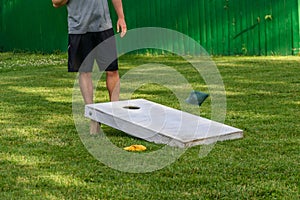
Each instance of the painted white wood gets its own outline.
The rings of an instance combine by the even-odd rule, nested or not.
[[[129,100],[94,104],[86,105],[85,110],[85,116],[89,118],[115,128],[135,137],[140,138],[152,142],[180,147],[188,147],[203,144],[210,144],[218,141],[238,139],[243,137],[243,131],[239,129],[201,117],[162,105],[143,99],[135,99],[133,100]]]

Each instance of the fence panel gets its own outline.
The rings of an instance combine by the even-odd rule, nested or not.
[[[142,27],[160,27],[172,29],[186,34],[191,37],[203,46],[210,54],[217,55],[234,55],[238,54],[245,55],[285,55],[298,54],[300,46],[300,38],[299,34],[300,30],[300,0],[187,0],[124,0],[123,2],[128,28],[131,29]],[[0,0],[0,50],[5,51],[18,49],[23,50],[49,52],[57,50],[66,51],[67,47],[67,17],[66,8],[54,9],[50,0],[39,1],[33,0]],[[193,51],[194,47],[188,47],[180,41],[174,41],[172,48],[177,49],[189,49]],[[116,20],[116,16],[112,9],[112,16],[114,23]],[[162,43],[166,40],[162,37],[160,42]],[[111,7],[112,3],[108,0]]]
[[[67,34],[66,13],[66,8],[54,9],[50,0],[45,1],[27,0],[2,0],[1,4],[2,10],[0,15],[2,23],[0,27],[1,36],[0,43],[0,50],[21,50],[49,52],[55,50],[60,50],[65,51],[66,49]]]

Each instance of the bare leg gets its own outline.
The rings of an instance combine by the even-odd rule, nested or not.
[[[80,88],[85,104],[92,104],[93,102],[93,87],[92,78],[92,74],[91,72],[85,73],[86,72],[81,72],[79,75],[79,82]],[[90,125],[90,133],[92,134],[96,134],[100,132],[100,128],[99,123],[93,120],[91,120]]]
[[[92,73],[88,72],[88,73],[81,72],[79,76],[79,82],[80,88],[85,104],[92,104],[93,102],[93,88],[92,77]],[[106,74],[106,84],[109,94],[110,101],[118,101],[119,99],[120,87],[120,83],[118,71],[107,71]],[[99,123],[93,120],[91,120],[90,125],[90,133],[92,134],[96,134],[100,132],[100,128]]]
[[[106,74],[106,86],[109,93],[110,101],[117,101],[119,100],[120,86],[119,74],[118,71],[107,71]]]

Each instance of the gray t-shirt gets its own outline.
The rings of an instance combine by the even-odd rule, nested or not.
[[[87,32],[97,32],[106,30],[112,28],[112,24],[110,16],[108,3],[107,0],[69,0],[67,5],[68,15],[68,30],[69,34],[83,34]]]

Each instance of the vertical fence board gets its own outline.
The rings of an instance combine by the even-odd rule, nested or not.
[[[210,12],[211,10],[209,6],[210,6],[210,3],[207,1],[206,0],[204,4],[205,12],[204,10],[205,16],[206,21],[205,19],[206,33],[206,48],[209,53],[213,52],[212,51],[212,46],[211,44],[212,40],[211,36],[212,38],[211,31],[211,17],[212,17]]]
[[[295,55],[299,54],[300,56],[300,0],[297,1],[293,5],[293,7],[297,7],[299,8],[298,11],[296,9],[292,9],[292,24],[296,24],[291,26],[291,27],[293,34],[292,43],[292,47],[293,51],[292,54]],[[297,28],[298,26],[299,28],[299,29]]]
[[[216,39],[217,43],[217,50],[215,54],[216,55],[222,55],[224,51],[224,46],[223,33],[224,29],[223,25],[224,11],[225,13],[224,6],[224,1],[217,0],[215,3],[216,21],[216,30],[215,30],[217,37]]]
[[[245,3],[245,14],[244,12],[245,17],[243,27],[243,31],[247,29],[247,28],[251,28],[254,24],[254,20],[253,16],[251,12],[247,12],[251,7],[253,2],[247,1]],[[244,52],[248,55],[255,55],[254,47],[255,47],[253,39],[254,32],[253,28],[248,30],[249,35],[248,33],[246,36],[246,44],[245,49],[246,47],[246,52]]]
[[[193,6],[189,5],[190,8],[188,9],[190,10],[189,15],[189,26],[191,31],[191,35],[195,36],[193,38],[198,44],[200,40],[199,30],[200,29],[195,27],[199,27],[199,10],[198,3],[197,1],[193,1]],[[195,46],[194,44],[192,48],[193,52],[197,51]]]
[[[211,36],[211,49],[210,54],[218,54],[216,53],[218,50],[218,45],[216,41],[217,37],[217,32],[216,19],[215,4],[215,0],[210,0],[209,3],[208,9],[210,10],[210,15],[209,13],[210,18],[210,22],[211,26],[210,33],[209,33]]]
[[[274,54],[273,50],[276,45],[277,41],[273,39],[274,33],[275,28],[276,30],[276,26],[274,26],[273,13],[272,8],[273,0],[271,1],[266,1],[265,4],[266,10],[264,18],[265,27],[265,34],[267,42],[266,43],[265,50],[267,55],[271,55]]]
[[[199,22],[200,38],[200,44],[204,47],[206,47],[207,46],[206,41],[206,26],[203,26],[203,25],[206,20],[205,16],[205,12],[204,1],[200,1],[199,4]]]
[[[298,9],[298,18],[297,22],[298,22],[297,24],[299,28],[298,34],[296,31],[296,37],[298,38],[298,42],[296,42],[296,46],[295,46],[297,50],[297,52],[300,56],[300,0],[298,0],[298,7],[297,5]],[[297,29],[297,27],[294,28]]]
[[[230,5],[229,20],[230,30],[229,28],[229,33],[228,38],[229,36],[230,43],[229,50],[230,48],[230,53],[229,55],[235,54],[236,52],[236,40],[233,39],[236,34],[236,22],[235,13],[232,11],[235,9],[236,1],[230,1]]]
[[[229,17],[230,7],[229,0],[225,0],[224,5],[224,9],[225,9],[223,22],[224,26],[223,24],[224,29],[223,36],[222,35],[224,42],[224,48],[225,48],[223,53],[225,53],[222,55],[230,55],[230,43],[229,34],[230,22]]]
[[[243,20],[242,18],[242,14],[243,10],[241,6],[242,6],[243,2],[244,1],[237,1],[235,4],[234,10],[236,10],[236,12],[234,12],[235,29],[235,33],[232,35],[235,35],[241,32],[242,31],[242,27],[241,25]],[[246,35],[244,34],[243,34],[235,40],[235,50],[234,54],[241,54],[241,52],[243,41],[243,37]]]

